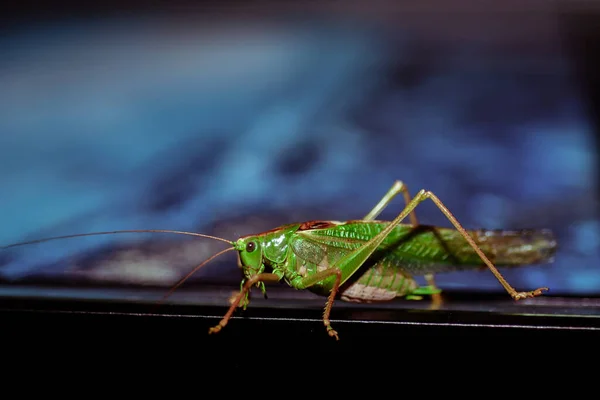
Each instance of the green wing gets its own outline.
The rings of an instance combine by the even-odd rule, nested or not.
[[[290,241],[290,245],[296,257],[297,270],[309,275],[334,265],[343,257],[365,244],[371,236],[377,233],[378,228],[367,232],[364,225],[357,229],[348,230],[349,225],[342,225],[332,229],[318,229],[302,231],[294,235]],[[347,283],[351,277],[353,283],[342,292],[342,297],[348,298],[352,301],[369,301],[386,300],[413,292],[417,287],[416,283],[395,259],[387,258],[386,252],[381,254],[375,254],[362,265],[355,268],[345,267],[342,271],[342,284]],[[333,276],[308,289],[314,292],[325,295],[331,290],[333,283]]]
[[[372,266],[381,263],[409,275],[415,275],[484,268],[483,262],[457,230],[423,225],[416,227],[408,225],[399,225],[390,234],[366,263]],[[384,229],[389,222],[383,221],[351,221],[341,224],[330,224],[326,228],[299,230],[293,235],[292,248],[297,257],[314,270],[335,264],[340,258],[357,249]],[[469,233],[489,259],[498,266],[516,266],[543,263],[551,260],[556,248],[556,242],[551,232],[546,230],[471,230]],[[343,274],[343,281],[347,280],[356,270],[345,270]]]
[[[340,259],[365,244],[370,238],[372,233],[359,235],[355,230],[349,231],[343,228],[346,224],[323,229],[313,229],[300,231],[293,235],[290,241],[290,245],[297,258],[298,268],[306,268],[306,273],[309,275],[329,268],[336,264]],[[348,280],[359,268],[353,269],[345,268],[342,272],[342,284]],[[363,268],[368,269],[367,264]]]

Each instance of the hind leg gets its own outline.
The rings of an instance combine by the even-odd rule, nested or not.
[[[401,181],[397,180],[378,203],[363,219],[367,221],[375,219],[389,204],[400,192],[403,196],[405,201],[405,205],[408,205],[412,199],[409,191],[406,185]],[[438,309],[442,302],[441,291],[435,283],[434,274],[428,274],[424,277],[431,292],[430,294],[428,289],[426,294],[424,291],[422,294],[432,295],[432,308]],[[409,218],[411,225],[416,226],[419,224],[415,211],[414,210],[409,214]],[[406,298],[416,300],[421,298],[419,293]]]

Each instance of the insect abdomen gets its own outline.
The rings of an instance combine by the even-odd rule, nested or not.
[[[367,303],[379,301],[388,301],[398,297],[406,296],[407,295],[417,288],[417,284],[412,278],[400,277],[403,283],[402,287],[395,290],[369,285],[365,285],[359,282],[354,283],[341,293],[340,297],[342,300],[357,303]]]
[[[357,281],[352,283],[341,292],[341,299],[346,301],[355,302],[368,302],[387,301],[409,294],[417,288],[417,284],[414,279],[401,273],[397,270],[393,271],[386,268],[383,272],[380,266],[375,266],[364,273]]]

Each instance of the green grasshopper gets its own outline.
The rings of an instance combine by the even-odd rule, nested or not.
[[[517,292],[504,278],[495,266],[515,266],[539,263],[551,259],[557,245],[550,230],[465,230],[443,203],[431,191],[421,190],[412,199],[406,184],[397,180],[382,199],[363,219],[343,222],[331,221],[313,221],[289,224],[261,233],[241,237],[234,242],[221,238],[197,233],[166,230],[134,230],[88,233],[49,238],[10,245],[5,248],[51,240],[82,236],[138,232],[163,232],[197,236],[226,242],[231,246],[207,259],[179,281],[163,298],[167,297],[189,277],[213,259],[233,249],[238,252],[238,265],[244,271],[239,293],[231,299],[231,306],[219,324],[209,329],[209,333],[216,333],[226,326],[237,307],[247,308],[251,286],[256,286],[266,295],[265,282],[284,281],[293,288],[304,289],[327,297],[322,320],[330,337],[339,338],[329,319],[335,298],[355,302],[389,301],[396,297],[418,299],[425,295],[436,298],[441,291],[435,285],[433,274],[446,271],[487,267],[514,300],[536,297],[549,289],[544,287],[526,292]],[[414,209],[426,199],[431,199],[456,229],[419,225]],[[403,195],[407,205],[393,221],[380,221],[375,219],[399,193]],[[426,286],[419,286],[412,276],[424,276],[427,282]],[[409,216],[410,224],[402,223]]]

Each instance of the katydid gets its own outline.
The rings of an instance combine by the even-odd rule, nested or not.
[[[331,221],[313,221],[284,225],[266,232],[245,236],[233,241],[199,233],[164,230],[134,230],[88,233],[49,238],[14,244],[2,248],[72,237],[135,232],[159,232],[189,235],[223,241],[231,246],[207,259],[179,281],[163,298],[167,297],[188,278],[211,260],[229,251],[238,251],[238,265],[244,271],[239,293],[232,298],[230,308],[218,324],[209,329],[209,333],[216,333],[226,326],[236,308],[247,306],[251,287],[256,286],[266,295],[265,282],[282,281],[297,289],[306,289],[327,297],[323,318],[323,322],[329,335],[338,339],[338,333],[332,328],[329,317],[335,299],[357,302],[387,301],[396,297],[417,298],[426,295],[437,296],[441,291],[436,287],[433,277],[434,273],[461,269],[488,268],[512,298],[518,300],[538,296],[549,289],[542,287],[531,291],[517,292],[504,278],[495,266],[515,266],[539,263],[550,260],[557,248],[552,232],[548,230],[466,230],[440,200],[431,191],[421,190],[412,199],[406,185],[397,180],[375,207],[362,219],[343,222]],[[455,229],[420,225],[414,211],[417,205],[429,198],[450,221]],[[406,203],[405,207],[393,221],[381,221],[376,218],[398,194],[402,194]],[[425,276],[428,285],[419,286],[413,276]],[[408,216],[410,223],[402,223]]]

